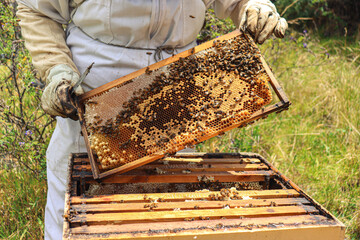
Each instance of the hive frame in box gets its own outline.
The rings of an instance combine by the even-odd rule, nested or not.
[[[250,189],[238,191],[242,198],[220,199],[212,199],[211,194],[217,191],[212,189],[206,191],[200,186],[200,192],[194,190],[183,192],[137,193],[107,193],[103,195],[96,193],[89,194],[86,185],[96,183],[92,176],[89,164],[89,160],[86,154],[73,154],[69,162],[69,177],[65,203],[63,239],[71,240],[80,239],[136,239],[140,240],[145,239],[236,239],[301,240],[307,239],[330,240],[344,240],[345,228],[343,224],[261,156],[254,153],[192,153],[190,154],[178,154],[167,163],[162,160],[148,164],[125,174],[117,174],[105,179],[106,183],[115,184],[128,182],[131,184],[144,183],[142,184],[163,183],[181,184],[181,180],[189,183],[202,182],[205,178],[209,179],[213,177],[213,183],[230,181],[245,182],[261,182],[262,189],[258,190]],[[144,174],[150,166],[159,168],[168,172],[149,175]],[[193,173],[178,172],[187,164]],[[230,172],[223,169],[227,168],[245,170]],[[150,205],[153,203],[157,205],[153,210]],[[196,164],[204,164],[202,168]],[[138,171],[144,171],[139,176]],[[198,181],[194,176],[200,177]],[[227,203],[229,209],[224,207]],[[210,219],[205,218],[210,215]]]
[[[125,172],[163,157],[166,155],[161,154],[146,156],[134,161],[112,169],[101,172],[94,156],[94,153],[90,146],[90,141],[88,137],[88,132],[86,128],[85,117],[85,101],[90,98],[122,84],[145,73],[149,68],[153,70],[177,61],[181,58],[184,58],[197,53],[212,46],[214,41],[220,41],[230,39],[240,34],[239,30],[235,31],[200,45],[154,64],[146,68],[141,69],[104,85],[88,92],[80,96],[78,100],[78,112],[83,134],[90,159],[93,175],[95,179],[103,178],[111,175],[115,173],[120,173]],[[251,117],[238,124],[234,124],[223,131],[227,131],[237,127],[240,127],[264,117],[273,112],[280,112],[289,108],[290,102],[280,85],[275,78],[271,70],[262,56],[260,56],[260,60],[270,80],[269,81],[271,86],[279,100],[279,102],[261,109],[251,115]],[[208,137],[201,140],[202,141],[220,134],[216,133],[208,136]],[[253,44],[256,45],[253,41],[249,41]]]

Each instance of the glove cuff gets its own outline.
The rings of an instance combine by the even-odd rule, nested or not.
[[[78,73],[75,72],[71,67],[66,64],[60,64],[53,67],[49,70],[49,73],[46,80],[46,86],[51,85],[58,86],[62,84],[62,82],[67,82],[70,86],[74,86],[80,78]],[[84,93],[84,92],[80,85],[75,91],[75,95],[80,95]]]
[[[46,87],[45,88],[41,97],[41,105],[44,111],[53,117],[58,116],[65,118],[67,117],[59,108],[61,105],[60,99],[58,98],[57,91],[61,86],[65,85],[66,81],[61,81],[57,84],[55,79],[54,81],[50,82],[48,86]]]
[[[58,64],[50,69],[46,80],[46,85],[54,81],[58,81],[58,79],[65,79],[71,81],[69,82],[74,82],[74,85],[76,82],[78,78],[79,80],[79,75],[72,70],[72,68],[65,64]]]
[[[247,19],[247,12],[250,6],[266,6],[273,10],[274,13],[278,14],[275,5],[269,0],[243,0],[238,3],[238,4],[236,8],[231,17],[233,21],[237,28],[243,28],[246,23]]]
[[[70,92],[73,86],[77,83],[79,79],[79,75],[73,71],[71,67],[65,64],[59,64],[49,70],[49,73],[46,82],[47,84],[43,92],[41,99],[42,107],[44,111],[53,116],[69,117],[73,119],[77,119],[76,110],[72,101],[72,97],[70,96]],[[84,93],[83,89],[79,86],[74,93],[77,95]]]

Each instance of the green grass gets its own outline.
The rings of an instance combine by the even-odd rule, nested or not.
[[[23,239],[43,239],[44,215],[44,210],[46,199],[46,180],[41,180],[39,181],[30,174],[18,169],[3,167],[0,171],[0,208],[1,212],[0,219],[0,239],[18,240]]]
[[[359,43],[344,47],[344,41],[325,39],[321,43],[315,39],[308,41],[308,48],[304,48],[300,38],[297,44],[290,40],[281,42],[277,41],[270,41],[261,47],[277,78],[283,87],[292,103],[288,111],[272,115],[267,118],[243,129],[237,129],[227,133],[220,138],[213,138],[198,146],[198,150],[209,152],[235,152],[250,151],[260,153],[270,161],[283,173],[295,182],[306,192],[337,217],[346,225],[347,239],[360,239],[360,107],[360,67],[358,63],[359,49]],[[325,53],[324,46],[330,54],[328,59]]]

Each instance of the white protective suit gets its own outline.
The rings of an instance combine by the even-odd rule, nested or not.
[[[41,14],[59,23],[67,25],[65,38],[72,55],[72,62],[70,57],[63,62],[74,68],[74,64],[81,74],[92,62],[96,62],[82,85],[84,91],[88,91],[120,77],[154,63],[155,49],[160,46],[175,47],[179,53],[194,46],[196,37],[203,26],[206,8],[213,4],[217,17],[227,17],[233,14],[240,0],[75,0],[71,1],[67,0],[17,0],[22,8],[18,14],[20,18],[27,11],[24,7]],[[84,141],[80,134],[80,127],[79,122],[66,118],[57,117],[57,123],[47,151],[47,166],[48,188],[47,202],[45,214],[45,239],[62,239],[62,234],[64,199],[66,185],[68,160],[70,153],[86,152]],[[39,69],[46,68],[39,71],[41,76],[46,77],[51,66],[44,66],[54,60],[50,55],[49,60],[40,64],[36,64],[39,59],[33,58],[34,65]],[[168,58],[171,54],[162,51],[163,58]],[[146,54],[150,51],[152,55]],[[49,34],[52,35],[51,28]]]

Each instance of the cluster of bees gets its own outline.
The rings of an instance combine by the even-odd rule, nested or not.
[[[210,200],[215,201],[222,201],[237,200],[235,199],[241,200],[242,198],[239,194],[235,187],[230,189],[226,188],[224,188],[220,190],[220,194],[213,194],[213,193],[208,196]]]
[[[143,207],[148,209],[148,211],[152,211],[159,206],[157,205],[159,204],[153,203],[149,203],[151,204],[145,204]]]
[[[130,81],[134,82],[151,78],[152,82],[145,88],[136,90],[128,101],[122,104],[121,111],[114,112],[112,116],[105,119],[99,115],[85,115],[91,148],[97,156],[102,169],[110,169],[150,155],[166,155],[196,144],[209,138],[220,134],[234,126],[239,124],[250,118],[253,113],[259,110],[271,101],[271,93],[267,84],[269,77],[265,72],[260,59],[260,51],[243,34],[231,39],[221,41],[215,40],[212,47],[189,56],[157,69],[147,68],[144,74]],[[86,104],[91,106],[91,99]],[[120,86],[118,90],[122,95]]]

